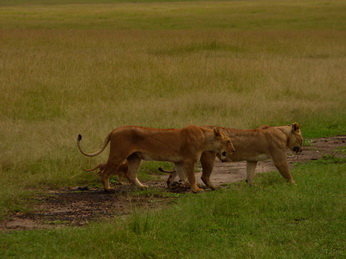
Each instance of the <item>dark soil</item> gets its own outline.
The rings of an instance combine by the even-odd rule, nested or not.
[[[177,189],[169,190],[166,186],[166,182],[167,174],[154,181],[144,182],[150,186],[149,191],[145,192],[140,192],[135,186],[129,185],[123,185],[115,186],[116,190],[111,193],[106,193],[102,189],[85,187],[76,187],[49,191],[48,195],[35,198],[33,211],[29,213],[16,213],[9,216],[7,220],[0,222],[0,231],[34,229],[53,228],[69,226],[80,226],[88,224],[91,222],[129,215],[138,209],[145,209],[150,210],[162,208],[171,203],[178,197],[189,191],[185,189]],[[340,147],[346,147],[346,136],[336,136],[338,137],[314,139],[310,145],[305,147],[303,153],[299,155],[292,155],[288,154],[288,160],[291,167],[296,163],[300,163],[312,160],[320,159],[326,155],[340,157],[345,157],[346,155],[340,151]],[[245,162],[229,163],[221,163],[217,161],[211,178],[212,182],[218,186],[246,179],[245,178],[246,173],[245,166]],[[259,162],[255,172],[266,172],[276,170],[272,162],[268,161]],[[200,179],[200,173],[196,173],[196,178]]]

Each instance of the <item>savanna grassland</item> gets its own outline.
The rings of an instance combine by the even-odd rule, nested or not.
[[[251,128],[262,124],[279,125],[299,121],[306,139],[346,133],[346,2],[341,0],[331,1],[294,0],[288,1],[131,1],[2,0],[0,6],[0,218],[5,218],[11,211],[30,212],[31,204],[26,201],[38,192],[45,193],[47,189],[86,184],[94,184],[96,176],[83,173],[80,168],[91,166],[106,159],[107,152],[95,159],[86,159],[77,151],[75,140],[79,132],[85,137],[83,144],[86,150],[95,151],[111,128],[124,125],[136,125],[165,128],[180,127],[190,124]],[[194,255],[225,256],[272,256],[278,254],[291,258],[312,254],[338,257],[342,255],[341,241],[346,234],[342,231],[342,187],[345,177],[345,161],[334,163],[328,159],[328,163],[315,164],[297,169],[295,173],[317,171],[315,181],[301,173],[303,187],[292,189],[281,182],[274,184],[264,176],[263,188],[249,189],[241,185],[223,191],[188,197],[172,210],[161,214],[146,214],[143,226],[141,216],[137,215],[121,224],[114,222],[75,229],[24,232],[1,236],[3,255],[20,256],[25,250],[28,256],[69,258],[75,256],[86,258],[95,256],[110,258],[128,253],[128,257],[179,257],[194,258]],[[200,212],[197,208],[210,204],[210,200],[216,203],[204,215],[215,222],[202,235],[199,223],[192,224]],[[263,213],[257,198],[245,200],[252,209],[242,207],[241,201],[248,192],[272,204],[274,209]],[[287,191],[297,202],[285,197],[283,206],[271,200]],[[203,242],[215,248],[216,253],[203,253]],[[248,213],[262,214],[258,220],[245,218]],[[188,238],[197,241],[195,248],[185,243]],[[327,187],[324,200],[313,200],[325,194],[319,186]],[[183,223],[171,215],[183,215],[187,219]],[[37,246],[16,245],[34,240]],[[73,251],[69,254],[64,248],[68,240]],[[335,219],[330,230],[327,226],[330,215]],[[308,229],[313,229],[310,238],[302,238]],[[225,201],[228,205],[225,211],[219,209]],[[292,215],[283,216],[284,211],[293,210]],[[177,247],[166,245],[176,239]],[[165,223],[171,236],[164,235]],[[157,168],[147,161],[145,168]],[[244,228],[247,234],[242,236],[239,229]],[[196,204],[189,212],[187,204]],[[242,219],[234,228],[236,218]],[[334,247],[329,240],[334,235]],[[268,234],[263,226],[271,228]],[[332,177],[327,176],[326,172],[334,173]]]

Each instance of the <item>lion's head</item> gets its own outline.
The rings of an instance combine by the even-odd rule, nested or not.
[[[287,143],[287,147],[298,154],[300,154],[302,151],[303,137],[300,129],[300,125],[297,123],[293,123],[292,125],[288,125],[292,127],[291,131],[288,137]]]
[[[229,161],[231,156],[235,151],[235,149],[231,140],[231,139],[221,132],[218,128],[214,128],[215,139],[217,140],[217,143],[219,143],[219,151],[217,155],[222,162]]]

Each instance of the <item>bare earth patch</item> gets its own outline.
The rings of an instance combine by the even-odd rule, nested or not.
[[[155,181],[145,182],[151,187],[147,193],[139,192],[135,186],[128,185],[116,186],[115,192],[109,193],[105,193],[102,189],[83,187],[76,187],[57,190],[51,190],[47,196],[35,198],[35,206],[33,212],[25,214],[21,213],[10,215],[9,219],[0,222],[0,231],[34,229],[53,228],[69,226],[80,226],[88,224],[90,222],[120,216],[125,216],[131,214],[137,209],[156,209],[161,208],[174,201],[175,198],[179,196],[177,193],[189,192],[184,189],[179,189],[169,190],[166,186],[166,181],[167,175],[163,175],[159,180]],[[291,167],[295,164],[318,159],[325,155],[332,155],[338,157],[345,157],[344,153],[337,151],[342,147],[346,147],[346,136],[336,136],[338,137],[314,139],[310,145],[305,147],[303,153],[299,155],[288,156],[288,160]],[[214,184],[220,186],[245,179],[246,169],[246,162],[227,163],[223,163],[216,161],[211,179]],[[267,161],[259,162],[255,172],[261,172],[276,171],[272,161]],[[200,172],[195,175],[200,182]]]

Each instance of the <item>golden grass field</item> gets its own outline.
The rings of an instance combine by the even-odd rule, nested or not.
[[[300,1],[230,1],[167,3],[163,2],[145,3],[72,4],[44,1],[37,1],[33,4],[18,4],[14,1],[7,1],[0,5],[0,99],[0,153],[0,163],[1,203],[5,208],[20,203],[20,196],[33,188],[44,186],[57,186],[95,180],[93,176],[85,176],[79,168],[86,165],[93,165],[106,159],[106,152],[100,158],[88,160],[81,156],[76,149],[75,137],[80,133],[85,137],[83,144],[86,150],[95,151],[107,133],[115,127],[125,125],[136,125],[165,128],[182,127],[189,124],[212,125],[240,128],[251,128],[263,124],[279,125],[299,121],[306,138],[345,133],[346,117],[346,48],[345,1]]]

